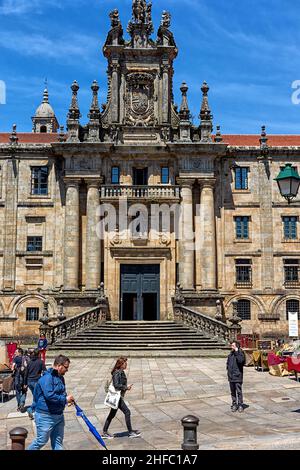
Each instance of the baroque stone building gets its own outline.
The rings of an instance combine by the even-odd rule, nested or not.
[[[192,124],[187,98],[188,88],[184,82],[181,87],[182,101],[178,109],[173,100],[173,64],[178,52],[175,40],[170,28],[171,16],[164,11],[156,40],[151,38],[154,31],[150,4],[143,0],[133,0],[132,20],[128,24],[129,41],[125,38],[117,9],[110,13],[111,26],[103,50],[108,63],[108,101],[99,107],[97,82],[92,83],[91,104],[87,125],[82,125],[78,98],[79,86],[76,81],[72,85],[72,98],[67,120],[67,132],[61,127],[49,102],[48,89],[34,117],[32,133],[19,133],[14,126],[11,134],[0,134],[0,321],[0,336],[21,337],[37,334],[44,301],[48,299],[50,317],[57,316],[61,300],[68,318],[95,305],[99,285],[103,281],[112,320],[172,320],[174,316],[172,302],[177,282],[181,285],[186,304],[203,313],[215,317],[217,301],[223,306],[223,317],[230,315],[233,301],[238,301],[238,311],[243,320],[243,333],[284,334],[288,332],[287,311],[299,311],[300,294],[299,271],[299,202],[288,205],[281,197],[274,179],[287,161],[297,167],[300,155],[300,136],[279,135],[267,136],[264,127],[260,135],[221,135],[220,128],[213,134],[213,119],[208,100],[209,87],[205,81],[202,86],[202,104],[199,97],[199,125]]]

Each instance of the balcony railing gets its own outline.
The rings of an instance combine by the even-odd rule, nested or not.
[[[180,199],[180,186],[121,186],[105,185],[101,186],[100,193],[102,199],[116,199],[120,198],[137,199],[161,199],[165,200],[176,199]]]
[[[253,285],[252,281],[236,281],[235,287],[241,289],[252,289]]]
[[[284,283],[285,288],[299,288],[300,286],[300,280],[286,280]]]

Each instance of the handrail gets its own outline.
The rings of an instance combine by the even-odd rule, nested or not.
[[[53,325],[48,325],[47,330],[47,336],[49,340],[51,345],[61,340],[69,338],[77,334],[102,322],[106,321],[107,306],[104,304],[95,307],[79,314],[73,317],[60,322]]]
[[[218,339],[226,344],[235,339],[237,339],[237,335],[240,334],[241,328],[240,326],[229,326],[225,323],[215,319],[202,313],[193,310],[183,305],[178,304],[174,305],[175,317],[175,321],[181,322],[194,329],[200,332],[207,334],[209,337]]]

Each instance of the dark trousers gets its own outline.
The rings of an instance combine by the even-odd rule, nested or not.
[[[103,431],[105,433],[107,432],[112,420],[116,415],[119,408],[124,414],[125,416],[126,425],[129,433],[133,432],[132,431],[131,420],[131,413],[129,409],[126,405],[124,400],[121,396],[119,403],[118,409],[111,409],[104,426]]]
[[[243,398],[242,387],[242,383],[229,382],[230,386],[232,401],[232,405],[239,405],[237,406],[243,405]]]

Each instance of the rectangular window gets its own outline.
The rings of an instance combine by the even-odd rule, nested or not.
[[[39,320],[39,308],[27,308],[26,311],[26,321],[31,322],[29,321],[35,322]]]
[[[238,190],[248,190],[248,178],[249,168],[243,167],[239,167],[235,168],[235,189]]]
[[[27,251],[30,252],[41,252],[43,248],[42,246],[42,242],[43,238],[38,236],[29,236],[31,237],[27,237]]]
[[[236,229],[236,239],[249,239],[249,227],[250,217],[246,216],[238,216],[240,217],[235,217]]]
[[[49,171],[48,167],[32,167],[31,170],[31,194],[34,195],[48,195],[48,181]]]
[[[299,272],[300,260],[296,259],[291,259],[287,260],[284,260],[285,287],[298,287],[299,285]]]
[[[116,167],[112,167],[111,178],[111,180],[112,184],[117,185],[121,184],[120,183],[120,168],[115,166]]]
[[[236,287],[241,288],[252,288],[252,262],[251,260],[243,259],[238,259],[240,260],[236,260]]]
[[[297,239],[297,227],[298,217],[293,216],[295,217],[283,217],[284,231],[284,239],[287,240]]]
[[[133,168],[133,185],[136,186],[147,186],[148,184],[148,168],[139,169],[135,168]]]
[[[167,167],[162,167],[161,170],[161,183],[164,184],[169,184],[169,168]]]

